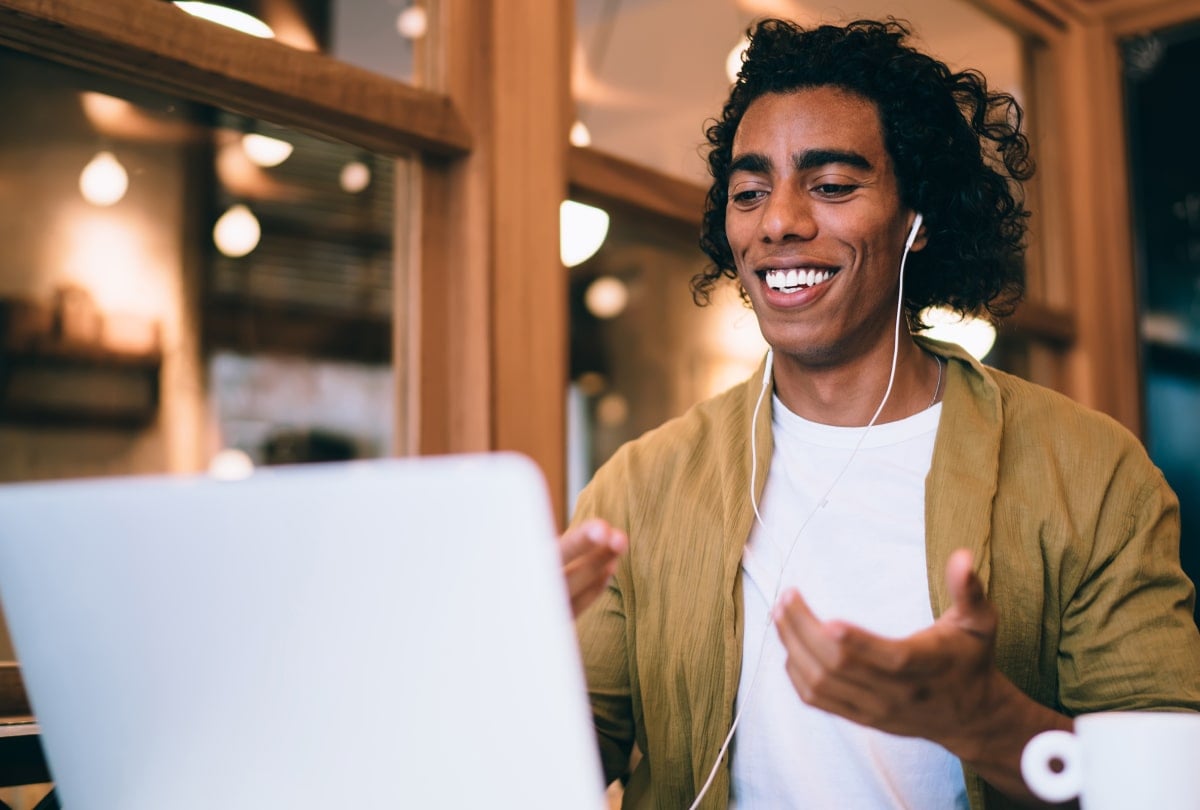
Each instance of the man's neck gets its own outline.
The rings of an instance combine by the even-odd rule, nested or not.
[[[775,393],[789,410],[810,421],[839,426],[866,426],[879,410],[876,424],[904,419],[929,407],[939,396],[941,370],[938,361],[908,337],[902,337],[896,360],[895,378],[882,411],[880,407],[887,390],[892,363],[892,349],[890,345],[852,359],[832,364],[812,365],[793,355],[777,352],[774,362]]]

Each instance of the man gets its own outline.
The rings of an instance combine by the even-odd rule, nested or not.
[[[1194,591],[1178,565],[1178,502],[1135,439],[1116,423],[1043,388],[980,365],[958,348],[913,336],[926,305],[1002,313],[1018,296],[1025,211],[1014,193],[1032,170],[1015,100],[908,47],[901,23],[861,22],[806,31],[784,21],[760,22],[721,118],[709,128],[711,185],[701,243],[715,266],[694,281],[701,298],[722,275],[741,284],[771,350],[759,375],[623,447],[593,478],[561,543],[606,773],[622,776],[635,743],[641,755],[626,785],[625,807],[999,808],[1033,800],[1018,774],[1021,749],[1040,730],[1070,728],[1073,714],[1116,709],[1200,709],[1200,637],[1191,616]]]

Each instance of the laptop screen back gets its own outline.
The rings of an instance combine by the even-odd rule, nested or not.
[[[71,810],[174,808],[483,807],[602,808],[602,778],[544,482],[532,462],[510,453],[272,468],[235,483],[200,477],[150,477],[0,486],[0,593],[61,800]]]

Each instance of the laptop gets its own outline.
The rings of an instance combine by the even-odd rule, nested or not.
[[[534,463],[514,453],[267,467],[238,482],[180,475],[0,485],[0,594],[59,797],[67,810],[179,810],[223,808],[604,808],[603,781],[544,479]]]

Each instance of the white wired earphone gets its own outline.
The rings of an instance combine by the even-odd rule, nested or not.
[[[906,261],[923,221],[923,215],[917,212],[906,239],[900,263],[899,279],[892,360],[887,387],[879,405],[854,446],[848,458],[819,501],[816,507],[800,525],[780,569],[771,602],[772,607],[778,599],[784,571],[803,531],[817,512],[827,504],[829,496],[850,465],[866,437],[882,412],[890,396],[895,378],[898,357],[900,328],[903,312],[904,280]],[[754,665],[754,674],[705,782],[689,809],[696,810],[711,785],[728,749],[745,708],[754,692],[767,637],[764,633]],[[765,530],[765,526],[758,508],[756,489],[758,461],[756,449],[756,426],[759,412],[772,378],[773,362],[773,350],[768,349],[760,391],[753,412],[750,432],[751,468],[749,495],[756,522]]]

